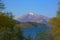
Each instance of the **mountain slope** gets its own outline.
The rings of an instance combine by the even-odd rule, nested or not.
[[[43,16],[41,15],[35,14],[31,12],[18,18],[17,20],[21,22],[33,22],[40,23],[44,23],[48,22],[48,17]]]

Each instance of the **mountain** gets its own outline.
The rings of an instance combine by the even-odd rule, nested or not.
[[[31,12],[18,18],[17,21],[24,22],[33,22],[40,23],[44,23],[48,22],[48,17],[36,14],[35,14]]]

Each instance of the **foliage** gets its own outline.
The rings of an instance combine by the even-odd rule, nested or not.
[[[12,14],[8,13],[0,12],[0,40],[23,40],[24,38],[23,39],[23,34],[21,30],[20,31],[20,27],[19,29],[15,28],[15,25],[16,23],[13,18]],[[16,29],[17,29],[17,30],[16,31]]]
[[[54,40],[54,39],[53,35],[49,33],[49,32],[45,30],[44,32],[44,30],[39,32],[38,32],[35,38],[35,40]]]
[[[23,32],[22,29],[21,31],[19,27],[16,32],[16,34],[17,40],[24,40]]]
[[[16,23],[15,22],[13,19],[12,15],[11,15],[8,13],[0,12],[0,29],[3,29],[1,28],[5,29],[9,29],[14,27]]]
[[[49,21],[52,26],[51,29],[52,33],[56,35],[57,36],[57,40],[60,40],[60,11],[58,12],[57,13],[56,17],[51,18]]]
[[[29,34],[25,40],[32,40],[31,34],[30,36]]]

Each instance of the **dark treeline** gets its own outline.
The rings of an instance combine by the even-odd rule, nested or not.
[[[20,28],[15,27],[16,23],[14,20],[12,15],[8,13],[0,12],[0,40],[31,40],[30,37],[24,37],[23,32],[24,31],[20,30]]]

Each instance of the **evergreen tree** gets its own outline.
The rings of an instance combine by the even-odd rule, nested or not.
[[[54,17],[49,20],[51,25],[53,25],[51,29],[52,33],[56,35],[57,39],[55,40],[60,40],[60,3],[59,1],[59,6],[58,11],[56,17]]]
[[[0,12],[0,30],[3,29],[13,29],[13,27],[14,27],[16,23],[15,23],[14,19],[13,19],[9,16],[5,14],[7,13],[4,13]]]
[[[12,13],[6,12],[8,13],[3,12],[3,11],[5,8],[5,6],[2,2],[2,0],[0,0],[0,40],[23,40],[23,34],[21,30],[20,31],[20,27],[16,32],[16,30],[15,26],[16,22],[13,18],[13,17]]]
[[[21,31],[19,27],[18,29],[13,26],[15,26],[15,20],[14,22],[13,18],[10,18],[12,17],[6,14],[1,12],[0,19],[0,31],[1,35],[0,33],[1,37],[0,35],[0,40],[24,40],[22,29]],[[18,30],[16,31],[15,32],[16,29]],[[4,21],[4,19],[5,19],[5,20]]]
[[[0,0],[0,12],[2,12],[5,8],[5,6],[3,2],[1,1],[3,0]]]

